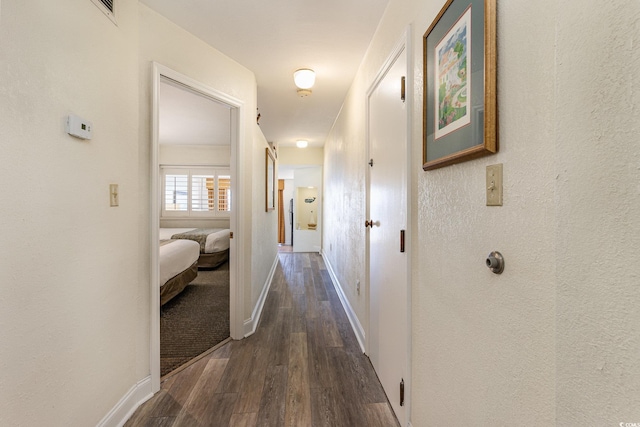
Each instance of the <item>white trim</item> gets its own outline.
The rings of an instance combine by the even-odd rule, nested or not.
[[[230,170],[232,178],[232,193],[236,195],[229,218],[231,231],[236,233],[230,243],[230,334],[233,339],[241,339],[243,330],[244,288],[240,266],[244,265],[244,247],[242,238],[244,230],[243,221],[239,221],[239,213],[244,211],[243,197],[244,167],[240,160],[244,151],[243,145],[244,139],[244,103],[240,100],[205,85],[191,78],[153,61],[152,66],[153,97],[152,102],[152,114],[150,182],[150,228],[150,253],[151,262],[150,287],[151,291],[150,306],[150,367],[152,392],[157,392],[160,388],[160,333],[159,320],[160,302],[158,282],[159,270],[158,258],[161,187],[159,180],[159,148],[158,137],[159,115],[159,90],[161,78],[166,78],[229,106],[231,113],[231,149]]]
[[[257,302],[252,312],[252,317],[244,321],[244,336],[245,338],[251,335],[256,331],[267,296],[272,283],[279,259],[277,254],[274,261],[274,262],[268,275]]]
[[[153,396],[153,392],[151,388],[151,376],[148,376],[134,385],[120,400],[105,416],[97,425],[97,427],[109,427],[113,426],[118,427],[122,427],[140,405],[148,400]]]
[[[407,173],[407,221],[405,235],[405,247],[408,253],[407,264],[407,304],[406,308],[407,324],[407,361],[406,359],[407,378],[405,378],[405,405],[407,426],[412,427],[411,419],[412,409],[412,336],[413,332],[412,323],[412,288],[413,278],[412,271],[413,241],[412,237],[413,233],[412,223],[413,219],[412,212],[412,205],[413,201],[412,194],[412,158],[412,143],[413,120],[414,104],[414,91],[415,83],[414,79],[413,30],[413,26],[409,24],[406,31],[407,67],[406,86],[406,93],[405,100],[407,107],[407,151],[406,155]]]
[[[150,267],[150,286],[151,290],[150,301],[150,369],[152,393],[160,390],[160,327],[159,323],[160,311],[160,301],[159,290],[156,285],[159,281],[159,241],[161,186],[159,180],[159,146],[158,142],[159,136],[159,93],[161,70],[158,64],[153,63],[152,88],[151,148],[150,177],[150,250],[151,254]]]
[[[365,353],[365,332],[357,316],[343,290],[343,288],[338,279],[327,257],[321,252],[325,265],[332,281],[333,285],[350,322],[353,331],[357,339],[363,353]]]

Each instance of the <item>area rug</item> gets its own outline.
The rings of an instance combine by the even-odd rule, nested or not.
[[[229,313],[229,267],[228,262],[213,270],[199,270],[197,278],[193,281],[178,295],[161,307],[160,320],[161,346],[161,376],[165,375],[192,359],[205,352],[230,336]]]

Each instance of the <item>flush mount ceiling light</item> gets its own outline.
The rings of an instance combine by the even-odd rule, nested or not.
[[[308,145],[308,141],[304,140],[299,140],[296,142],[296,146],[299,148],[306,148]]]
[[[310,69],[299,69],[294,72],[294,80],[295,84],[298,88],[297,93],[302,97],[310,95],[312,93],[311,89],[315,82],[315,72]]]

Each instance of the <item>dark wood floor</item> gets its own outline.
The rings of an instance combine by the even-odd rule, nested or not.
[[[125,426],[306,426],[349,427],[398,426],[384,392],[367,357],[362,354],[320,255],[311,253],[280,253],[278,266],[264,308],[261,322],[255,334],[243,340],[230,342],[187,368],[163,381],[160,392],[138,409]]]

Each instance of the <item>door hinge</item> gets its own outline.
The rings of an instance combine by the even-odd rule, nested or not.
[[[233,232],[231,231],[229,235],[230,239],[233,239]]]
[[[404,102],[405,102],[406,96],[406,80],[405,76],[402,76],[401,79],[401,101]]]
[[[404,406],[404,385],[404,380],[402,379],[400,383],[400,406]]]
[[[404,253],[405,251],[405,230],[400,230],[400,252]]]

